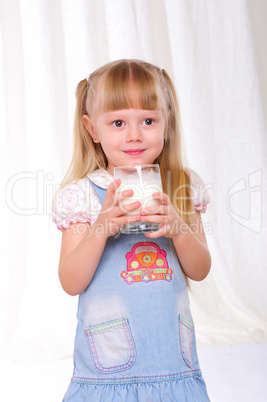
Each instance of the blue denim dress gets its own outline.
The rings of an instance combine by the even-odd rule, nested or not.
[[[80,402],[86,401],[99,402],[161,402],[205,402],[209,401],[204,381],[202,377],[197,357],[194,326],[191,315],[186,283],[171,239],[163,237],[151,241],[142,234],[119,234],[109,238],[94,276],[89,286],[80,294],[77,314],[78,320],[74,354],[74,370],[72,379],[63,401]],[[101,201],[103,202],[106,191],[91,182]]]

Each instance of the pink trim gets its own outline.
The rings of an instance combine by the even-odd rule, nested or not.
[[[197,204],[199,205],[195,205],[194,208],[196,210],[200,212],[205,213],[207,208],[207,204]]]
[[[122,380],[131,380],[139,382],[141,380],[139,379],[144,379],[157,381],[161,379],[161,378],[168,379],[171,377],[179,377],[183,376],[184,377],[192,375],[201,375],[201,371],[198,369],[194,369],[196,370],[191,370],[185,371],[178,373],[163,375],[142,376],[140,377],[135,376],[131,377],[113,378],[106,378],[102,380],[101,378],[100,382],[109,381],[117,381],[115,382]],[[83,380],[94,381],[98,382],[99,380],[99,379],[88,377],[77,377],[75,376],[71,378],[73,379],[72,380],[78,379],[76,380]],[[109,385],[109,383],[106,384]]]
[[[72,220],[68,219],[64,220],[61,222],[57,223],[57,229],[62,231],[63,229],[67,229],[69,228],[71,224],[78,223],[91,223],[91,220],[89,219],[82,219],[76,218]]]
[[[192,327],[187,324],[186,319],[184,319],[182,315],[179,315],[179,324],[180,336],[181,346],[182,356],[184,360],[188,367],[192,369],[192,353],[193,333],[193,323],[191,323]],[[189,338],[189,356],[188,354],[185,345],[185,337]]]

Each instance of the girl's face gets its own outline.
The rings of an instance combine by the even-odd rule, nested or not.
[[[91,113],[91,116],[84,115],[84,123],[93,140],[100,143],[108,161],[107,171],[112,175],[114,174],[114,167],[119,166],[147,164],[152,164],[162,151],[164,143],[164,136],[165,120],[164,115],[161,109],[152,110],[136,109],[132,108],[105,112],[97,111]]]

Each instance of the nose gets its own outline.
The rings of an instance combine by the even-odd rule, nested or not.
[[[127,138],[126,138],[128,142],[132,141],[134,142],[138,141],[142,141],[143,137],[141,129],[142,128],[137,125],[132,125],[134,126],[128,126],[127,134]]]

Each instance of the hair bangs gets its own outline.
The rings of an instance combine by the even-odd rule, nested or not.
[[[129,63],[123,63],[115,65],[104,75],[100,88],[98,102],[99,108],[104,111],[118,110],[131,108],[136,109],[144,109],[151,110],[163,107],[164,98],[159,85],[155,74],[143,66],[133,62]]]

